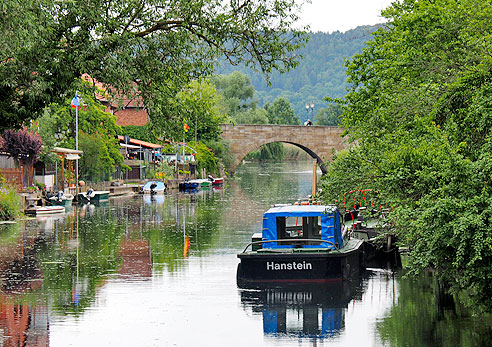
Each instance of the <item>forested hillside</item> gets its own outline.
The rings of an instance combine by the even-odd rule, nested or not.
[[[297,68],[285,74],[273,73],[271,79],[271,86],[268,86],[264,77],[243,66],[234,66],[223,63],[215,72],[219,74],[229,74],[235,71],[241,71],[249,76],[256,92],[255,97],[259,99],[259,106],[272,102],[279,97],[285,97],[290,101],[297,115],[299,115],[303,122],[306,118],[305,104],[314,102],[315,106],[314,113],[321,108],[328,107],[327,102],[323,100],[325,96],[334,97],[343,97],[346,92],[346,78],[344,60],[351,57],[355,54],[361,52],[366,42],[372,38],[372,33],[381,26],[361,26],[344,33],[336,32],[330,34],[319,32],[310,34],[310,39],[307,45],[298,52],[304,57]]]

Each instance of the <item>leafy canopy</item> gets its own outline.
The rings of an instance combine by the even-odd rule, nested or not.
[[[41,153],[42,143],[41,137],[38,135],[25,129],[15,130],[10,129],[4,131],[0,139],[0,150],[7,153],[11,157],[15,158],[23,163],[30,164],[34,163],[38,158],[39,154]]]
[[[15,127],[37,114],[47,105],[63,101],[79,76],[85,73],[123,93],[131,94],[138,93],[143,99],[152,119],[170,116],[163,105],[192,80],[212,72],[214,62],[218,56],[223,56],[232,64],[244,63],[268,76],[274,70],[285,71],[296,66],[299,58],[294,52],[306,42],[304,32],[290,30],[298,18],[297,13],[300,7],[295,0],[265,0],[261,1],[239,0],[224,1],[216,0],[191,1],[187,0],[133,1],[89,1],[7,0],[1,4],[0,43],[3,47],[0,53],[0,113],[2,129]]]
[[[84,152],[79,163],[81,170],[81,179],[92,181],[98,181],[110,178],[115,166],[123,167],[123,157],[119,151],[119,141],[116,136],[121,133],[121,128],[117,126],[115,116],[105,111],[103,105],[91,95],[90,91],[79,94],[85,106],[78,111],[78,119],[76,119],[76,110],[70,106],[71,97],[67,98],[60,104],[52,104],[44,110],[43,115],[37,119],[34,125],[47,147],[46,151],[50,150],[55,146],[70,148],[76,148],[76,129],[78,120],[78,149]],[[84,89],[83,85],[79,85],[80,89]]]
[[[492,98],[492,60],[490,53],[492,9],[488,4],[475,0],[454,1],[450,0],[421,1],[406,0],[393,3],[384,13],[389,22],[386,28],[378,30],[363,52],[347,62],[347,72],[351,86],[345,100],[342,119],[348,136],[355,143],[352,149],[337,155],[323,183],[324,198],[329,201],[343,201],[343,193],[353,189],[371,188],[380,191],[382,199],[394,208],[395,228],[402,243],[409,246],[411,271],[416,273],[428,268],[435,269],[437,275],[452,291],[468,298],[467,303],[475,309],[492,310],[489,298],[492,293],[492,168],[491,164],[492,152]]]

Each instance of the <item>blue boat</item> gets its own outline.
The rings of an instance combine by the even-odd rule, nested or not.
[[[179,183],[179,189],[182,190],[194,190],[200,188],[200,182],[196,181],[185,180],[185,181]]]
[[[284,205],[271,207],[263,216],[263,232],[254,234],[252,240],[241,253],[237,255],[240,260],[237,272],[237,279],[238,285],[248,287],[252,284],[276,283],[321,283],[349,279],[359,274],[360,269],[364,267],[364,241],[351,237],[346,227],[342,232],[341,217],[338,208],[332,205]]]

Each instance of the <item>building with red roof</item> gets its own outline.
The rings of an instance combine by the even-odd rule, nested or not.
[[[85,73],[82,78],[96,87],[102,92],[96,93],[96,97],[101,103],[107,107],[105,111],[110,113],[116,116],[116,124],[120,126],[145,126],[149,121],[149,116],[142,99],[136,87],[136,83],[134,86],[134,90],[124,94],[117,92],[112,86],[106,85],[98,81]],[[111,93],[107,92],[111,89]]]

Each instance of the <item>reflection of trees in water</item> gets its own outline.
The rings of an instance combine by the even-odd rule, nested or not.
[[[453,300],[451,296],[445,295],[437,280],[428,275],[415,279],[399,279],[399,292],[397,304],[390,310],[388,315],[378,325],[378,330],[382,340],[393,346],[481,346],[490,345],[490,338],[492,331],[492,316],[488,314],[481,316],[473,316]]]
[[[154,270],[162,270],[166,269],[172,273],[184,267],[186,264],[181,261],[189,250],[193,254],[201,254],[214,247],[220,230],[220,222],[225,202],[219,195],[212,192],[204,192],[198,195],[186,194],[178,194],[166,197],[173,205],[168,208],[167,213],[170,220],[159,227],[157,225],[147,228],[144,233],[145,237],[149,240],[152,251],[152,257],[154,265]]]
[[[43,241],[42,237],[35,233],[30,233],[22,228],[22,224],[19,223],[5,227],[1,231],[2,239],[0,245],[0,292],[7,293],[20,293],[38,288],[40,285],[42,276],[36,255]]]
[[[250,195],[250,200],[258,201],[267,206],[278,203],[294,203],[297,199],[302,198],[311,193],[312,175],[312,162],[296,162],[295,164],[291,163],[253,163],[240,166],[236,171],[235,175],[238,179],[238,183],[246,194]],[[306,175],[298,174],[305,171]]]

